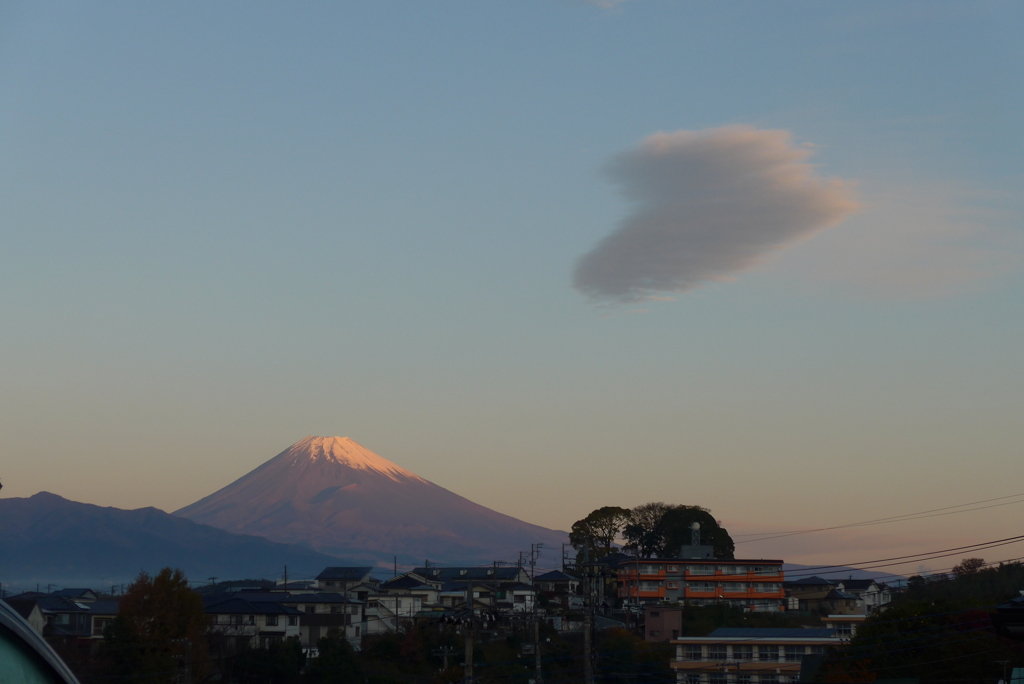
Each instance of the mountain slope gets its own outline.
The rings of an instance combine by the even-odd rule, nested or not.
[[[0,579],[3,583],[27,586],[36,582],[101,587],[105,585],[131,581],[143,570],[153,573],[166,566],[182,568],[190,579],[203,581],[212,576],[224,578],[279,577],[286,563],[292,576],[311,576],[328,566],[345,564],[342,560],[296,545],[275,543],[258,537],[235,534],[169,514],[154,508],[125,510],[75,502],[47,492],[41,492],[31,497],[0,499]]]
[[[531,543],[541,542],[554,550],[567,540],[566,534],[527,523],[471,502],[400,467],[345,437],[307,437],[226,487],[174,513],[233,532],[259,535],[276,541],[305,543],[323,552],[368,560],[390,561],[394,554],[404,561],[484,562],[518,559],[518,551],[529,549]]]

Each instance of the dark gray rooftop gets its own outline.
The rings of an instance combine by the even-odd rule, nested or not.
[[[833,638],[837,630],[829,628],[718,628],[708,636],[719,638],[739,638],[743,639],[752,638]]]
[[[554,570],[535,577],[533,581],[543,581],[547,582],[556,581],[576,581],[576,578],[561,571]]]
[[[285,614],[302,615],[301,611],[278,603],[257,601],[248,601],[237,598],[230,598],[222,602],[205,606],[205,612],[209,614]]]
[[[362,580],[371,572],[373,568],[369,566],[344,566],[342,567],[327,567],[315,578],[318,580],[330,580],[353,581],[358,581]]]
[[[414,573],[430,580],[445,581],[515,581],[523,570],[517,566],[500,566],[464,567],[421,567],[413,569]]]

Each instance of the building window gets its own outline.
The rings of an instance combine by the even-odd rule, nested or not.
[[[686,674],[686,684],[701,684],[701,674]]]
[[[640,590],[649,592],[652,591],[657,591],[660,587],[660,583],[656,582],[641,582]]]
[[[651,637],[659,637],[661,633],[657,630],[650,630],[649,635]]]
[[[360,636],[360,626],[355,626],[355,636],[358,637]]]
[[[805,654],[805,646],[785,646],[785,658],[786,662],[800,662]]]
[[[714,592],[716,587],[715,583],[711,582],[687,582],[687,588],[699,592]]]
[[[337,584],[333,581],[329,581],[325,584],[329,587],[333,587]]]
[[[747,584],[740,582],[732,583],[734,582],[730,582],[723,585],[724,591],[729,592],[747,592]]]
[[[760,662],[777,662],[779,659],[779,646],[772,646],[762,645],[757,648]]]
[[[691,645],[693,644],[685,646],[684,657],[685,659],[691,661],[699,661],[703,660],[702,647],[701,645]]]
[[[667,568],[668,572],[672,572],[673,573],[678,572],[678,566],[674,565],[669,565]]]
[[[246,621],[248,625],[255,625],[255,615],[248,615],[247,617],[247,621]]]
[[[727,684],[727,675],[724,673],[716,673],[718,672],[709,674],[709,680],[710,684]]]
[[[288,617],[288,626],[296,626],[297,624],[297,616],[291,615],[289,616]]]
[[[727,660],[727,647],[723,644],[714,644],[709,646],[709,658],[713,661],[723,661]]]
[[[655,618],[660,617],[660,612],[658,611],[651,611],[650,616]]]
[[[267,626],[278,626],[278,615],[266,615],[265,619]]]
[[[836,635],[841,638],[848,638],[852,637],[852,625],[848,623],[839,623],[836,628]]]
[[[825,651],[824,646],[818,645],[814,645],[810,647],[810,653],[813,655],[822,655]]]
[[[667,582],[667,588],[672,589],[678,589],[679,587],[679,583],[677,582]]]
[[[736,680],[737,684],[751,684],[752,680],[751,675],[747,674],[738,674]]]
[[[740,661],[749,661],[753,660],[753,645],[737,645],[733,647],[733,659]]]
[[[525,595],[514,595],[514,603],[521,604],[525,604],[526,600],[526,599]]]
[[[763,674],[759,676],[759,680],[760,684],[778,684],[779,680],[778,675],[774,674]]]

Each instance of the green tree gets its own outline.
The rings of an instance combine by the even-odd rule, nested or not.
[[[985,563],[984,559],[975,557],[964,559],[952,569],[954,574],[957,578],[962,578],[976,573],[984,567]]]
[[[700,544],[713,546],[715,558],[734,559],[735,545],[727,530],[720,526],[708,509],[698,506],[679,505],[672,507],[663,514],[659,522],[658,530],[661,546],[659,555],[663,557],[678,557],[683,546],[692,544],[692,523],[700,523]]]
[[[660,525],[663,515],[673,507],[662,502],[651,502],[631,509],[628,521],[623,528],[623,536],[626,541],[626,548],[635,552],[639,557],[648,558],[661,554],[664,545]]]
[[[112,669],[120,681],[142,684],[160,684],[185,681],[201,682],[205,674],[206,653],[204,636],[208,623],[201,597],[189,588],[188,581],[180,569],[163,568],[154,578],[144,572],[130,585],[120,601],[119,613],[104,635],[106,653]],[[188,673],[189,680],[182,679]]]
[[[644,558],[657,557],[674,557],[679,556],[682,546],[691,544],[693,522],[700,523],[701,544],[713,546],[715,558],[730,559],[734,557],[735,545],[727,531],[719,525],[708,509],[698,506],[672,505],[661,502],[652,502],[632,509],[623,530],[623,536],[627,541],[626,547]]]
[[[621,533],[629,517],[629,509],[613,506],[606,506],[595,510],[587,516],[573,524],[569,536],[570,542],[579,553],[578,559],[582,559],[583,550],[587,550],[592,560],[609,555],[614,549],[614,541]]]

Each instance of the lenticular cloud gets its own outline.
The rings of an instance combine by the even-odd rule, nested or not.
[[[605,171],[634,205],[633,211],[620,222],[619,227],[579,260],[574,273],[574,286],[595,300],[635,301],[659,292],[685,292],[705,282],[725,280],[730,274],[756,267],[772,252],[841,222],[858,208],[851,185],[841,180],[820,178],[807,160],[813,151],[793,144],[787,130],[759,130],[745,125],[713,129],[652,134],[637,147],[615,156]]]

